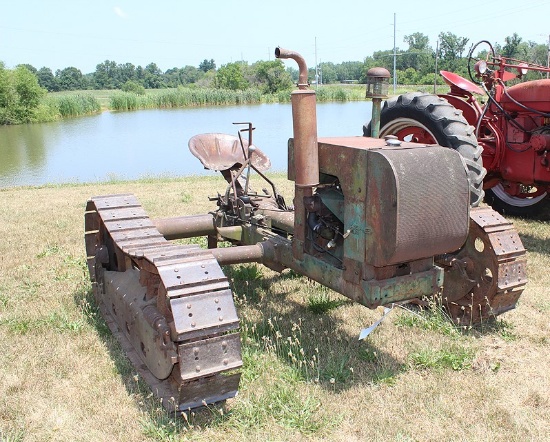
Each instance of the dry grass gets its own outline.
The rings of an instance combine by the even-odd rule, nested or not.
[[[420,318],[404,310],[395,310],[366,342],[356,340],[360,329],[373,323],[382,314],[352,303],[310,281],[293,274],[278,275],[262,267],[240,266],[225,270],[233,282],[242,328],[244,366],[240,395],[224,404],[182,417],[167,416],[134,373],[96,311],[84,264],[83,217],[85,201],[92,195],[125,192],[135,193],[152,218],[204,212],[213,208],[206,198],[225,187],[217,177],[0,190],[0,441],[86,440],[199,440],[218,441],[264,440],[497,441],[550,440],[550,222],[515,220],[529,253],[530,283],[517,309],[502,316],[498,321],[465,332],[450,328],[437,311]],[[276,178],[285,195],[291,195],[289,184],[280,176]]]

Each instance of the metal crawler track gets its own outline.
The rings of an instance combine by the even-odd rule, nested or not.
[[[527,264],[526,253],[518,233],[510,222],[497,212],[488,207],[471,208],[470,219],[470,232],[465,245],[455,254],[439,257],[436,262],[446,268],[443,292],[443,300],[453,321],[462,325],[471,325],[498,315],[514,308],[527,282]]]
[[[220,401],[236,395],[240,379],[238,369],[242,366],[240,338],[238,331],[239,322],[228,282],[212,253],[195,245],[180,245],[169,242],[160,234],[135,197],[129,194],[94,197],[88,201],[85,218],[88,264],[96,298],[107,323],[138,372],[168,409],[184,410]]]

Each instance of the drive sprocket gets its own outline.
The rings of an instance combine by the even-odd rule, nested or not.
[[[435,263],[445,268],[444,284],[442,295],[442,301],[454,323],[461,325],[472,325],[505,312],[514,308],[527,282],[527,271],[526,253],[518,233],[510,222],[497,212],[488,207],[471,208],[469,234],[465,244],[458,252],[437,257]]]

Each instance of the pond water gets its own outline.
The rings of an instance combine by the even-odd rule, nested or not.
[[[171,110],[146,110],[130,112],[105,112],[100,115],[70,119],[51,123],[10,126],[0,126],[0,187],[54,183],[105,181],[111,179],[134,179],[149,176],[178,176],[214,173],[203,169],[202,164],[188,151],[187,142],[192,136],[201,133],[218,132],[236,135],[238,129],[245,126],[234,126],[233,122],[252,122],[256,129],[253,135],[254,144],[270,157],[273,171],[285,171],[287,167],[287,141],[292,135],[292,116],[290,104],[265,104],[249,106],[226,106],[191,108]],[[318,133],[320,137],[327,136],[362,135],[362,125],[371,118],[371,102],[319,103],[317,107]]]

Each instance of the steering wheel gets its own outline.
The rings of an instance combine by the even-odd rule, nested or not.
[[[479,79],[474,75],[472,73],[472,65],[481,60],[481,58],[475,57],[473,56],[474,52],[480,45],[484,44],[488,46],[489,50],[485,59],[486,62],[488,62],[490,58],[494,61],[496,57],[494,49],[490,42],[486,40],[481,40],[470,48],[468,55],[468,60],[467,65],[468,69],[468,73],[472,81],[477,84],[481,84],[483,81]]]

